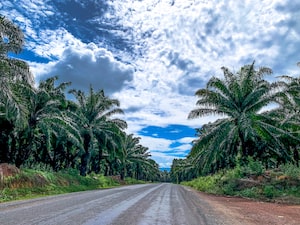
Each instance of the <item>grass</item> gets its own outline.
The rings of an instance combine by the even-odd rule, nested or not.
[[[50,195],[53,195],[67,193],[81,191],[92,190],[120,186],[120,182],[111,177],[106,177],[102,175],[96,174],[90,174],[85,177],[80,176],[77,170],[71,170],[60,172],[51,172],[36,170],[27,169],[23,169],[21,172],[13,176],[4,177],[0,181],[0,202],[4,202],[8,201],[26,199]],[[127,177],[123,184],[131,184],[144,183]]]
[[[200,177],[188,182],[182,182],[182,184],[193,187],[194,189],[208,193],[223,195],[238,196],[274,202],[287,203],[300,204],[300,169],[292,164],[288,164],[272,170],[264,170],[255,161],[256,166],[238,167],[234,169],[223,171],[213,175]]]

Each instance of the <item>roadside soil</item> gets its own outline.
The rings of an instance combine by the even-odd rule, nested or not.
[[[232,221],[232,225],[292,225],[300,225],[300,205],[295,205],[263,202],[243,198],[219,196],[212,195],[200,192],[196,192],[198,193],[199,197],[209,202],[214,209],[223,213],[225,218],[227,218]]]

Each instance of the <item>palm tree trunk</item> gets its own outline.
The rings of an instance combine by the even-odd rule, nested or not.
[[[294,157],[294,161],[295,161],[297,167],[299,167],[299,162],[300,158],[298,149],[296,148],[294,148],[294,152],[293,153]]]
[[[122,167],[123,165],[122,171],[121,169],[120,177],[122,181],[125,179],[126,173],[126,164],[124,160]]]
[[[241,162],[242,164],[246,164],[247,162],[247,158],[248,154],[247,145],[244,138],[243,132],[240,130],[239,129],[238,133],[240,141],[241,149],[241,153],[240,151],[241,157]]]
[[[0,135],[0,163],[11,163],[10,158],[12,158],[11,153],[10,155],[9,137],[13,130],[13,124],[12,124],[7,120],[1,119],[0,122],[0,128],[1,126]]]
[[[80,171],[80,175],[82,176],[86,176],[87,170],[89,159],[90,153],[89,149],[91,144],[92,137],[87,133],[83,135],[84,143],[84,151],[86,151],[82,154],[81,158]]]
[[[81,158],[80,173],[81,176],[86,176],[87,172],[88,163],[89,159],[89,152],[84,152],[86,153],[82,154]]]

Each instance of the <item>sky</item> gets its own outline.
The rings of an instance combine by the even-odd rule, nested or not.
[[[241,66],[255,62],[256,67],[265,66],[272,68],[274,77],[281,75],[299,75],[299,69],[295,64],[300,61],[300,2],[291,0],[132,0],[0,0],[0,13],[11,20],[21,28],[25,35],[25,44],[23,52],[16,56],[27,61],[37,82],[56,75],[59,75],[59,82],[72,81],[72,88],[87,90],[91,83],[95,90],[103,89],[108,96],[118,99],[126,115],[118,116],[128,122],[126,133],[141,137],[141,144],[148,147],[153,159],[163,168],[170,168],[173,158],[185,158],[192,146],[192,141],[196,139],[195,129],[215,120],[213,116],[190,120],[187,119],[189,112],[195,108],[197,99],[194,94],[199,88],[204,88],[208,80],[213,76],[222,77],[221,67],[224,66],[234,72],[238,71]]]

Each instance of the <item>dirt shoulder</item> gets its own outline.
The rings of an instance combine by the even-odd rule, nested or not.
[[[243,198],[235,197],[231,197],[217,196],[204,193],[200,192],[197,192],[200,198],[204,199],[210,203],[212,207],[221,212],[228,220],[232,221],[232,225],[241,225],[239,224],[248,225],[300,225],[300,205],[290,205],[286,204],[270,203],[258,201],[251,200]]]

